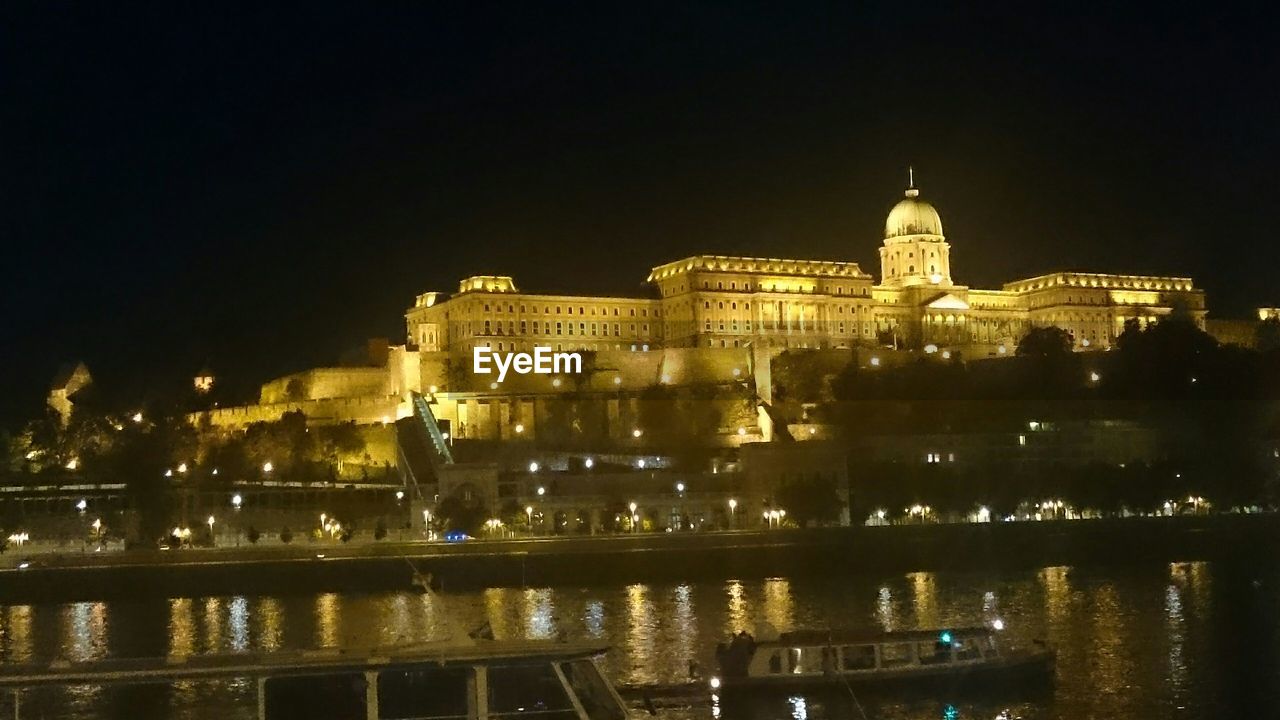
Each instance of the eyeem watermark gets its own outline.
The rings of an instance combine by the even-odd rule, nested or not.
[[[502,382],[510,369],[519,374],[565,374],[569,373],[580,374],[582,370],[582,358],[578,352],[553,352],[549,346],[535,346],[533,353],[521,352],[495,352],[489,347],[478,346],[473,349],[473,373],[478,374],[492,374],[496,368],[498,382]]]

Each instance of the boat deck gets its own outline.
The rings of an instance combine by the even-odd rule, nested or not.
[[[79,662],[57,659],[45,664],[0,664],[0,688],[18,688],[44,685],[165,683],[182,680],[257,677],[313,671],[319,673],[343,670],[366,670],[389,666],[430,663],[441,665],[491,664],[495,661],[537,662],[553,658],[593,657],[608,651],[608,644],[596,641],[478,641],[450,641],[352,651],[329,649],[259,653],[220,654],[119,659]]]

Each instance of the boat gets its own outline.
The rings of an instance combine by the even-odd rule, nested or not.
[[[939,690],[951,693],[986,687],[1028,687],[1052,681],[1056,652],[1040,640],[1028,648],[1006,647],[993,629],[973,627],[969,628],[868,633],[844,630],[782,632],[776,640],[758,641],[743,632],[717,647],[719,674],[710,680],[712,691],[727,696],[739,691],[786,691],[822,688],[893,690]]]
[[[331,649],[253,654],[218,654],[147,659],[118,659],[84,662],[55,661],[36,665],[0,665],[0,691],[12,697],[13,713],[19,713],[24,689],[45,686],[132,684],[168,684],[190,681],[248,678],[256,682],[257,720],[362,720],[382,718],[496,718],[532,716],[542,720],[624,720],[628,713],[617,691],[598,668],[595,660],[609,648],[597,642],[465,640],[357,651]],[[56,708],[41,707],[46,716],[57,716]]]

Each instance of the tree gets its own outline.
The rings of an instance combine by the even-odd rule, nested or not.
[[[1265,320],[1259,324],[1256,330],[1256,346],[1259,352],[1266,353],[1274,352],[1280,350],[1280,317],[1273,316]]]
[[[382,540],[388,535],[388,529],[385,521],[383,518],[379,518],[375,526],[374,533],[374,540]]]
[[[484,509],[473,503],[468,503],[453,494],[442,499],[437,506],[435,514],[446,532],[455,530],[464,532],[470,535],[477,535],[485,519]]]
[[[1064,329],[1054,326],[1034,327],[1026,333],[1019,342],[1016,349],[1016,355],[1023,357],[1052,358],[1059,358],[1070,355],[1073,345],[1073,340],[1070,334]]]
[[[780,487],[776,494],[778,503],[793,521],[802,527],[815,523],[826,523],[838,520],[843,506],[834,477],[815,473],[813,476],[789,480]]]
[[[252,544],[256,544],[259,540],[261,536],[259,531],[252,524],[248,529],[246,535],[248,541]]]
[[[289,544],[293,538],[293,534],[289,527],[285,526],[280,533],[279,538],[282,543]]]
[[[346,458],[363,454],[366,447],[366,439],[354,422],[348,422],[318,427],[313,430],[315,459],[335,469],[340,475]]]
[[[174,510],[173,482],[165,473],[175,466],[174,455],[187,452],[190,430],[183,424],[162,420],[151,426],[123,426],[109,452],[87,468],[90,478],[102,482],[124,482],[129,499],[137,518],[138,540],[150,543],[164,537],[172,527]]]

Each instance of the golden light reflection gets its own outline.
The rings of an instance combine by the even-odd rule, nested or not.
[[[221,600],[216,597],[209,597],[204,600],[204,620],[205,646],[209,652],[218,652],[222,650],[222,623]]]
[[[8,607],[6,617],[6,628],[2,635],[4,641],[0,648],[0,652],[9,662],[23,662],[31,660],[33,652],[31,632],[32,620],[32,607],[27,605]]]
[[[278,599],[270,597],[262,597],[258,601],[256,610],[253,614],[257,623],[258,643],[262,650],[271,651],[277,650],[281,647],[283,634],[283,615]]]
[[[751,630],[747,604],[742,583],[737,580],[732,580],[727,584],[726,589],[728,596],[728,603],[726,621],[726,635],[731,636],[741,632]]]
[[[686,658],[693,658],[696,654],[697,628],[693,604],[691,587],[687,584],[682,584],[676,587],[672,595],[673,610],[670,614],[676,647],[677,657]]]
[[[340,621],[340,596],[335,593],[325,593],[318,596],[316,602],[317,632],[316,641],[317,647],[333,647],[338,645],[340,641],[339,625]]]
[[[194,652],[195,644],[195,634],[191,600],[187,598],[176,598],[169,601],[169,649],[168,654],[174,656],[188,656]]]
[[[1065,566],[1044,567],[1039,574],[1039,579],[1044,589],[1047,620],[1051,626],[1059,626],[1068,621],[1070,612],[1070,598],[1071,588],[1069,580],[1069,568]]]
[[[785,632],[791,630],[793,625],[793,602],[789,580],[778,578],[772,578],[765,581],[763,589],[763,605],[764,617],[775,632]]]
[[[1175,582],[1166,586],[1164,607],[1165,613],[1166,636],[1169,644],[1168,651],[1168,673],[1169,683],[1175,691],[1181,689],[1185,682],[1187,671],[1183,650],[1185,642],[1185,620],[1183,609],[1182,590]]]
[[[489,588],[484,591],[484,602],[488,621],[496,639],[506,639],[518,636],[513,631],[513,626],[506,611],[506,590],[499,588]]]
[[[626,603],[628,619],[627,644],[632,654],[632,665],[628,682],[657,682],[654,641],[655,640],[656,620],[652,602],[649,598],[649,588],[642,584],[634,584],[626,587]]]
[[[401,593],[391,598],[389,617],[378,625],[378,645],[392,645],[410,642],[418,640],[416,630],[422,628],[424,624],[412,621],[410,613],[410,595]],[[423,597],[431,594],[424,592]]]
[[[906,576],[911,585],[915,618],[917,627],[931,628],[940,626],[937,610],[937,599],[934,573],[929,572],[910,573]]]
[[[1132,643],[1127,633],[1125,611],[1112,584],[1107,583],[1099,586],[1090,595],[1093,604],[1091,615],[1094,621],[1093,660],[1090,681],[1097,692],[1107,696],[1109,707],[1114,708],[1118,717],[1134,717],[1141,714],[1133,705],[1138,699],[1134,692],[1136,686],[1133,676],[1137,666],[1132,655]]]

